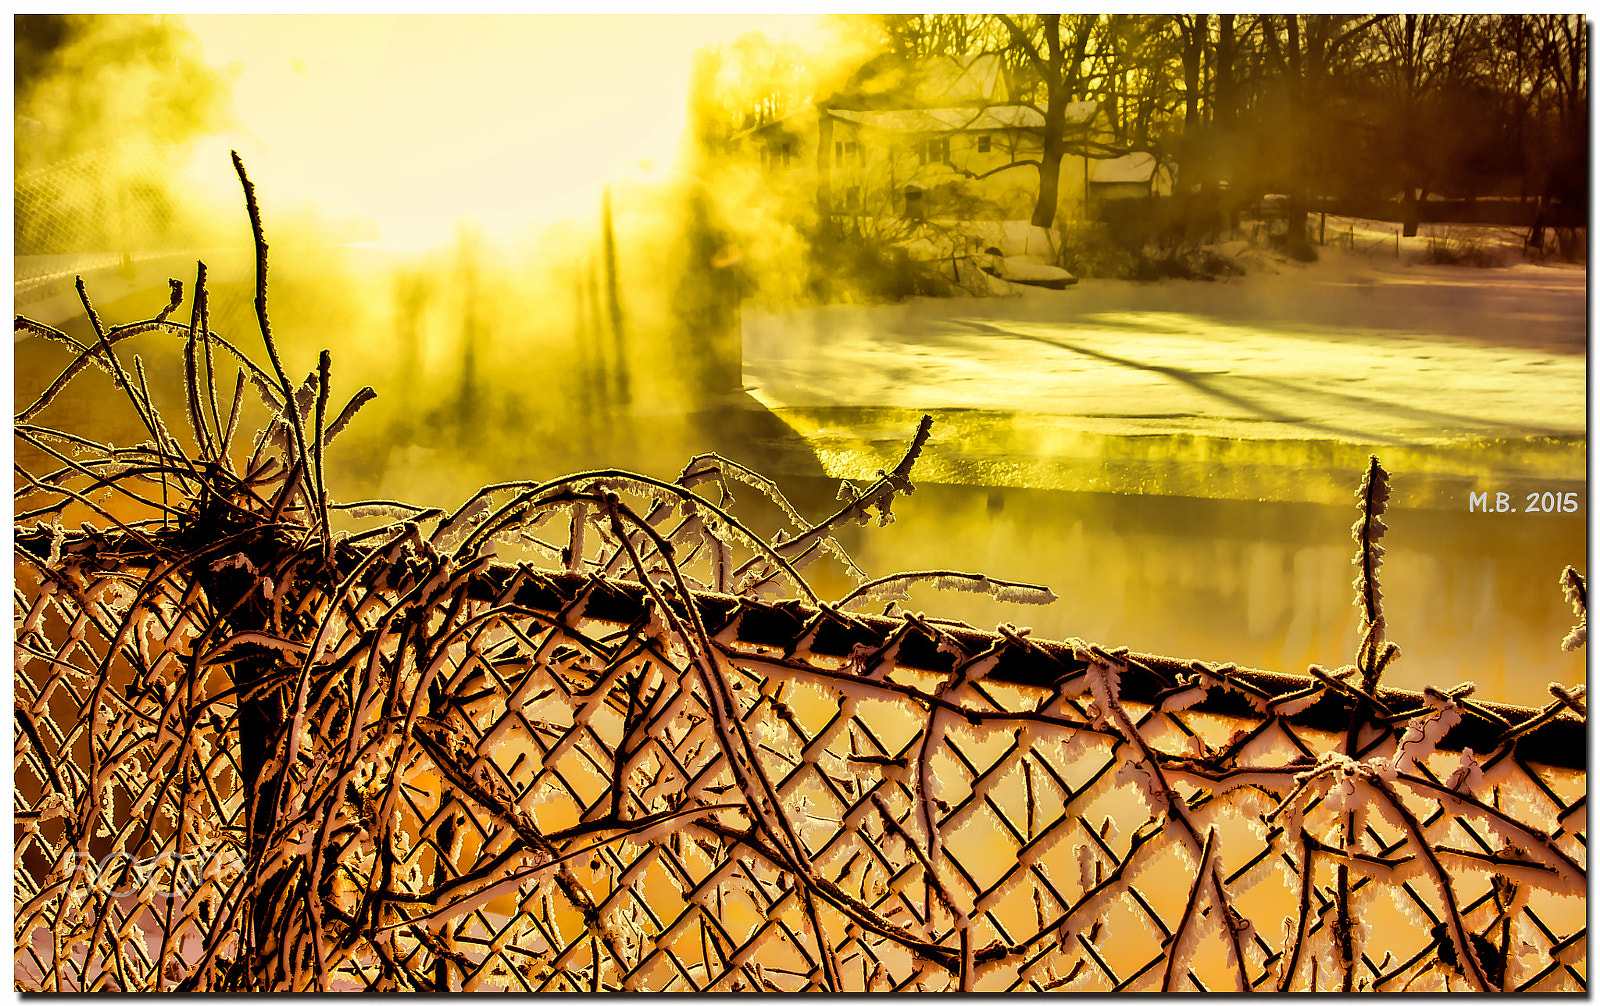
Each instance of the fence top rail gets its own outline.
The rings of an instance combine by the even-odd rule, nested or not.
[[[916,615],[896,617],[841,612],[791,601],[768,602],[711,593],[695,593],[695,602],[709,633],[720,633],[737,619],[734,638],[741,643],[792,651],[803,641],[809,653],[848,659],[860,646],[875,650],[897,642],[896,663],[919,670],[950,673],[957,658],[936,636],[950,637],[971,654],[994,650],[998,660],[988,679],[1054,690],[1060,680],[1081,674],[1087,666],[1071,643],[1030,638],[1003,626],[994,632]],[[1293,724],[1337,732],[1348,729],[1356,702],[1377,702],[1375,719],[1397,725],[1430,708],[1426,693],[1385,687],[1368,696],[1340,677],[1287,674],[1142,653],[1129,653],[1122,683],[1124,701],[1149,704],[1195,683],[1215,685],[1189,709],[1222,716],[1259,720],[1265,718],[1260,705],[1316,695],[1315,700],[1285,717]],[[1439,743],[1439,749],[1488,752],[1513,739],[1520,755],[1531,761],[1575,770],[1586,767],[1586,722],[1557,701],[1543,709],[1473,700],[1458,688],[1450,694],[1465,707],[1462,719]],[[645,615],[646,589],[639,583],[495,564],[482,572],[483,597],[500,596],[520,571],[514,604],[554,613],[581,601],[583,617],[626,625]]]
[[[802,643],[809,654],[838,659],[895,645],[894,660],[901,667],[949,674],[957,661],[947,642],[952,641],[969,654],[992,652],[997,660],[989,679],[1050,690],[1086,671],[1080,648],[1069,642],[1035,639],[1002,624],[995,632],[915,613],[892,617],[807,605],[797,600],[763,601],[708,592],[694,592],[694,600],[706,629],[714,635],[730,629],[738,643],[778,649],[791,656]],[[1339,733],[1349,728],[1357,702],[1371,706],[1370,721],[1403,730],[1406,720],[1430,709],[1428,694],[1383,686],[1370,694],[1340,674],[1298,675],[1131,651],[1122,680],[1124,701],[1153,705],[1170,694],[1200,685],[1206,695],[1186,708],[1213,715],[1259,721],[1276,712],[1292,724]],[[1461,721],[1437,744],[1441,750],[1490,752],[1512,741],[1522,759],[1580,771],[1587,765],[1587,723],[1562,696],[1543,709],[1475,700],[1460,685],[1447,693],[1464,707]],[[581,603],[583,618],[626,625],[646,615],[647,590],[637,582],[495,562],[473,575],[469,596],[554,614]],[[138,566],[149,558],[121,549],[113,532],[96,541],[98,562]],[[37,528],[18,528],[15,546],[43,558],[50,548],[50,535]],[[339,565],[353,564],[366,549],[343,545]]]

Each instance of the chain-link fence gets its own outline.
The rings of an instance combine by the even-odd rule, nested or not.
[[[889,520],[930,432],[926,419],[899,465],[865,488],[843,485],[839,512],[812,524],[762,478],[712,455],[694,459],[674,483],[611,471],[488,487],[451,514],[384,501],[333,504],[322,479],[324,452],[367,395],[330,414],[327,356],[301,386],[288,382],[268,334],[269,370],[243,357],[231,404],[209,375],[230,345],[206,330],[202,283],[192,325],[159,319],[114,330],[79,356],[110,368],[149,427],[149,443],[118,450],[36,424],[60,385],[17,416],[17,436],[58,459],[58,471],[21,475],[16,532],[17,987],[38,990],[724,990],[1583,989],[1586,983],[1584,697],[1557,687],[1542,711],[1474,702],[1467,687],[1410,694],[1377,687],[1389,659],[1377,586],[1385,479],[1375,459],[1360,490],[1358,598],[1365,632],[1354,666],[1298,678],[1034,639],[1008,625],[993,633],[904,611],[873,617],[850,609],[922,581],[1017,601],[1050,600],[1045,589],[942,570],[868,580],[832,538],[843,521]],[[187,426],[168,426],[110,349],[127,338],[165,333],[186,339]],[[769,494],[789,526],[764,540],[732,514],[732,488]],[[827,554],[862,583],[834,604],[815,596],[802,568]],[[248,448],[237,432],[247,382],[275,417]]]
[[[273,636],[273,649],[291,659],[272,678],[300,738],[264,844],[251,850],[239,690],[226,675],[226,657],[247,644],[206,631],[203,590],[115,567],[88,573],[87,553],[27,604],[18,642],[18,982],[25,988],[250,987],[268,977],[288,988],[647,989],[972,989],[1341,988],[1443,988],[1572,989],[1585,983],[1583,774],[1526,762],[1510,736],[1488,756],[1433,749],[1465,704],[1433,693],[1400,732],[1380,729],[1351,757],[1341,735],[1295,725],[1294,710],[1341,694],[1324,681],[1273,696],[1248,676],[1201,664],[1177,673],[1090,646],[1042,646],[1010,633],[987,639],[907,616],[892,630],[880,620],[721,598],[702,598],[699,633],[669,596],[653,606],[604,582],[522,569],[455,570],[436,560],[377,589],[339,599],[351,614],[312,646]],[[1183,709],[1204,694],[1240,696],[1262,715],[1239,719]],[[1006,662],[1059,674],[1054,688],[1007,684],[994,672]],[[1154,704],[1121,701],[1123,678],[1171,675]],[[913,648],[955,665],[942,673],[896,659]]]
[[[19,307],[69,287],[74,276],[128,264],[171,247],[182,223],[191,222],[171,194],[179,189],[188,155],[179,147],[149,142],[124,140],[18,175],[14,181],[14,298]]]
[[[79,154],[60,162],[18,175],[14,181],[14,254],[18,256],[78,255],[128,251],[169,233],[181,214],[170,193],[177,187],[188,158],[181,147],[141,141],[119,141],[111,145]]]

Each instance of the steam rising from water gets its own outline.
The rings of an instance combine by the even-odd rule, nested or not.
[[[167,276],[192,280],[195,257],[211,267],[213,327],[246,345],[254,344],[248,233],[227,150],[239,149],[258,188],[271,252],[273,317],[291,368],[310,368],[318,348],[330,347],[341,379],[377,387],[381,397],[350,438],[372,437],[349,473],[354,490],[437,494],[473,482],[592,464],[627,464],[660,472],[711,446],[689,414],[720,406],[737,388],[738,300],[755,293],[774,306],[801,295],[793,262],[805,251],[772,213],[759,177],[714,173],[704,153],[721,110],[710,93],[730,84],[716,47],[769,49],[806,64],[807,86],[860,60],[864,21],[752,16],[264,17],[204,15],[188,18],[81,17],[18,20],[18,165],[51,173],[67,196],[40,234],[70,219],[100,221],[92,236],[29,243],[19,218],[18,256],[107,251],[123,255],[122,276],[89,275],[91,292],[112,322],[148,316],[164,301]],[[70,294],[51,306],[53,324],[79,324]],[[95,159],[84,179],[60,166],[72,157]],[[157,209],[127,211],[130,191]],[[171,258],[142,264],[143,255],[182,250]]]
[[[139,139],[178,144],[229,124],[230,81],[226,73],[206,63],[198,39],[180,24],[158,16],[17,15],[14,20],[15,58],[16,169],[22,173],[121,141]]]

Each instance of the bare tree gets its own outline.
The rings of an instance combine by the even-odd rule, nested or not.
[[[1070,102],[1085,97],[1083,70],[1088,44],[1099,19],[1097,15],[1068,15],[1050,14],[1021,19],[1006,15],[994,15],[1009,33],[1012,47],[1021,53],[1024,65],[1044,92],[1043,108],[1044,126],[1039,169],[1040,185],[1031,221],[1034,226],[1048,228],[1054,223],[1058,199],[1061,162],[1066,151],[1066,109]]]
[[[1135,149],[1152,149],[1162,127],[1176,116],[1178,101],[1177,81],[1178,45],[1169,30],[1171,19],[1166,16],[1112,14],[1101,22],[1091,62],[1091,79],[1104,100],[1117,142]]]
[[[937,56],[965,56],[994,49],[1004,44],[1004,31],[986,15],[948,13],[940,14],[889,15],[883,18],[884,32],[888,39],[890,51],[907,60],[922,60]]]
[[[1380,66],[1380,76],[1394,104],[1399,174],[1402,187],[1403,232],[1408,238],[1418,233],[1421,200],[1425,200],[1431,179],[1431,160],[1427,155],[1431,135],[1426,110],[1431,97],[1459,86],[1474,69],[1474,59],[1482,42],[1480,16],[1456,14],[1401,14],[1377,24],[1378,43],[1387,58]]]
[[[1500,16],[1495,27],[1495,48],[1501,55],[1500,84],[1511,92],[1523,159],[1523,192],[1536,194],[1541,205],[1528,239],[1529,247],[1542,247],[1547,212],[1552,199],[1561,202],[1569,218],[1581,218],[1587,211],[1588,162],[1587,25],[1579,15],[1540,14]]]
[[[1313,117],[1321,113],[1337,79],[1350,67],[1368,30],[1389,15],[1280,15],[1263,18],[1266,49],[1283,88],[1282,116],[1278,124],[1286,166],[1285,177],[1289,189],[1287,249],[1292,256],[1304,259],[1314,257],[1306,233],[1307,202],[1310,164],[1315,141]]]
[[[1184,126],[1186,131],[1194,129],[1201,124],[1201,103],[1203,91],[1202,65],[1209,38],[1209,14],[1178,14],[1171,17],[1178,33],[1184,80]]]

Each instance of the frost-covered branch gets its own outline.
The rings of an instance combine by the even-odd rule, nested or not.
[[[861,584],[835,603],[839,609],[868,600],[909,599],[909,587],[916,582],[930,582],[936,590],[963,591],[986,594],[1003,603],[1032,604],[1049,604],[1058,599],[1048,587],[993,578],[984,575],[946,570],[933,570],[896,573]]]
[[[1376,688],[1381,670],[1380,657],[1384,664],[1393,656],[1383,650],[1385,626],[1378,576],[1385,548],[1379,543],[1386,530],[1382,517],[1390,495],[1388,475],[1380,465],[1377,455],[1372,455],[1356,495],[1363,514],[1352,528],[1352,535],[1360,547],[1355,562],[1359,569],[1354,585],[1361,613],[1361,640],[1356,662],[1362,673],[1363,688],[1369,692]]]
[[[1584,577],[1571,566],[1564,567],[1560,580],[1564,598],[1572,606],[1577,622],[1562,641],[1561,646],[1563,651],[1570,652],[1582,647],[1586,641],[1586,590]]]

